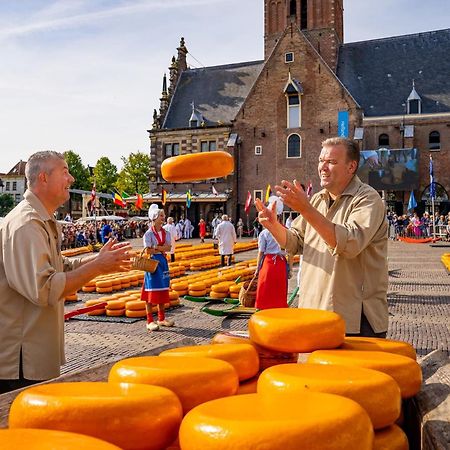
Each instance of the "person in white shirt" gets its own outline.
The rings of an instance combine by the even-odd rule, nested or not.
[[[216,227],[216,235],[219,241],[219,253],[221,256],[221,265],[225,267],[225,257],[227,257],[227,265],[231,266],[232,260],[232,256],[234,252],[234,245],[237,240],[235,229],[233,225],[229,220],[228,216],[225,214],[223,214],[221,223]]]
[[[165,231],[169,232],[169,233],[171,237],[171,248],[169,252],[168,253],[170,254],[171,262],[175,262],[175,245],[176,241],[180,238],[177,227],[174,223],[174,221],[173,217],[167,217],[167,222],[163,227]]]
[[[190,219],[186,217],[184,224],[184,233],[183,237],[186,239],[188,239],[192,238],[192,232],[193,228]]]

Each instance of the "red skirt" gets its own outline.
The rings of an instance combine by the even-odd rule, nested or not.
[[[255,307],[259,309],[280,308],[287,308],[287,262],[284,256],[280,255],[266,254],[263,261],[262,266],[259,272]]]
[[[152,304],[161,304],[168,303],[170,302],[169,295],[169,290],[150,291],[146,291],[144,286],[143,284],[141,291],[141,300]]]

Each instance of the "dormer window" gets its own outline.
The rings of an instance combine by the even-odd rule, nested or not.
[[[413,85],[412,90],[407,100],[407,114],[421,114],[421,98],[417,92],[415,88],[415,83],[413,79]]]
[[[193,101],[191,104],[192,110],[191,116],[189,120],[189,127],[192,128],[197,128],[201,126],[205,123],[202,115],[199,111],[195,109],[195,105]]]
[[[289,78],[284,90],[287,102],[287,127],[288,129],[301,127],[301,96],[303,93],[303,89],[300,83],[296,80],[291,78],[290,72],[289,74]]]

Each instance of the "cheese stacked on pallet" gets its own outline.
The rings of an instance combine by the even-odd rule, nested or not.
[[[259,377],[257,391],[262,395],[289,395],[306,391],[322,392],[344,396],[355,401],[365,409],[371,419],[375,429],[379,429],[393,424],[399,418],[401,407],[401,401],[400,390],[395,380],[391,377],[381,372],[363,368],[338,365],[314,364],[283,364],[266,369]]]
[[[233,366],[237,373],[240,381],[248,380],[256,375],[259,370],[259,360],[258,355],[255,349],[252,345],[240,344],[232,344],[214,345],[204,345],[180,347],[164,351],[159,355],[167,357],[193,357],[212,358],[222,360],[228,362]]]
[[[0,448],[3,450],[19,450],[24,449],[47,450],[120,450],[120,448],[105,441],[81,434],[53,430],[35,429],[0,429]]]
[[[381,430],[375,431],[374,439],[374,443],[373,450],[408,450],[409,448],[408,440],[406,435],[401,428],[395,425],[390,426]]]
[[[20,393],[13,402],[9,416],[9,428],[42,428],[81,433],[104,440],[124,449],[163,449],[175,440],[182,415],[182,408],[179,400],[173,392],[162,387],[123,383],[81,382],[79,383],[55,383],[31,387]]]
[[[112,317],[125,315],[125,302],[122,297],[121,299],[113,300],[111,300],[107,302],[106,311],[106,315]]]
[[[138,357],[125,359],[118,362],[113,366],[109,374],[109,382],[123,383],[121,382],[148,384],[165,387],[173,391],[179,398],[185,412],[200,404],[217,398],[234,395],[238,387],[238,376],[232,365],[224,361],[209,358],[154,356]]]
[[[183,450],[223,450],[227,449],[240,450],[258,449],[283,450],[372,450],[373,438],[372,424],[367,414],[359,404],[344,397],[329,394],[310,392],[288,396],[281,403],[278,396],[262,396],[258,394],[248,394],[219,399],[200,405],[189,412],[183,419],[179,434],[180,445]]]
[[[196,282],[194,283],[190,283],[188,286],[188,293],[190,296],[197,297],[201,297],[205,296],[207,292],[207,288],[204,282]]]
[[[125,313],[126,317],[134,318],[145,317],[146,317],[146,303],[145,301],[137,300],[133,300],[125,303]]]
[[[229,281],[226,281],[211,285],[210,297],[216,299],[222,299],[228,297],[229,293],[229,287],[235,283],[230,281]]]
[[[318,349],[329,349],[338,347],[344,342],[345,332],[345,324],[343,319],[335,312],[310,309],[284,308],[262,310],[252,315],[249,321],[249,334],[251,340],[264,347],[277,351],[298,353],[303,352],[311,352]]]
[[[307,363],[330,364],[346,365],[372,369],[380,371],[389,375],[397,382],[400,388],[402,398],[409,398],[415,395],[419,392],[422,381],[422,375],[420,366],[410,358],[400,355],[385,352],[371,351],[347,350],[320,350],[312,353],[308,358]]]
[[[171,283],[171,289],[177,292],[178,295],[181,296],[188,294],[188,283],[186,282],[178,282],[178,281],[175,283]]]
[[[416,353],[414,347],[407,342],[387,339],[367,337],[345,337],[344,343],[339,348],[349,350],[380,351],[402,355],[410,358],[416,361]]]

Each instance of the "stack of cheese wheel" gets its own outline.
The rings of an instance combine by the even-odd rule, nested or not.
[[[229,293],[230,298],[234,298],[235,299],[239,298],[239,293],[244,283],[243,282],[241,283],[234,284],[229,286]]]
[[[96,282],[95,280],[91,280],[83,285],[81,290],[86,293],[95,292],[96,290]]]
[[[188,286],[188,293],[190,296],[197,297],[201,297],[205,296],[207,292],[205,283],[201,282],[193,282],[195,283],[190,283]]]
[[[188,294],[188,284],[187,282],[183,282],[178,281],[171,283],[171,289],[177,292],[178,295],[181,296]]]
[[[146,303],[145,301],[137,300],[136,299],[125,303],[125,313],[126,317],[135,318],[147,317],[146,316]]]
[[[81,433],[104,440],[124,449],[159,449],[164,448],[175,440],[182,415],[182,408],[179,400],[174,393],[164,387],[122,383],[81,382],[77,383],[52,383],[28,388],[17,396],[12,404],[9,416],[9,428],[41,428]]]
[[[244,344],[231,344],[215,345],[211,344],[209,345],[203,345],[179,347],[164,351],[159,355],[167,357],[196,357],[220,359],[229,363],[233,366],[237,373],[240,381],[248,380],[256,375],[259,370],[259,358],[255,349],[252,345]]]
[[[27,429],[20,428],[16,429],[0,429],[0,448],[3,450],[19,450],[24,449],[47,450],[81,450],[120,450],[120,448],[103,440],[80,434],[68,432],[42,429]]]
[[[379,429],[392,425],[399,418],[401,407],[401,401],[400,390],[395,380],[384,373],[369,369],[339,365],[315,364],[284,364],[267,368],[259,377],[257,392],[263,395],[289,395],[306,391],[322,392],[344,396],[357,402],[365,409],[371,419],[374,428]]]
[[[122,297],[121,299],[107,301],[106,311],[106,315],[112,317],[125,315],[125,302]]]
[[[239,383],[237,373],[231,364],[221,360],[209,358],[187,357],[149,356],[124,359],[114,364],[109,374],[109,382],[118,383],[134,383],[147,384],[166,387],[175,393],[181,401],[184,413],[200,404],[218,398],[236,394]]]
[[[189,412],[183,419],[179,434],[180,445],[183,450],[223,450],[227,449],[240,450],[258,449],[283,450],[372,450],[373,440],[373,430],[369,417],[362,407],[355,402],[342,396],[313,392],[289,395],[281,403],[277,396],[264,396],[257,394],[242,395],[219,399],[198,406]]]
[[[76,292],[75,293],[67,295],[65,298],[65,301],[68,302],[74,302],[78,301],[78,296]]]
[[[170,306],[177,306],[181,304],[178,292],[173,290],[170,290],[169,292],[169,296]]]
[[[103,280],[101,281],[97,281],[96,284],[96,292],[101,293],[108,293],[113,291],[113,284],[112,280]]]
[[[222,299],[227,297],[229,293],[229,287],[230,283],[225,281],[226,282],[221,282],[217,284],[212,284],[211,289],[209,296],[212,298],[217,299]]]
[[[408,440],[406,435],[401,428],[396,425],[392,425],[383,429],[375,431],[374,440],[373,450],[409,450],[409,445]]]
[[[111,297],[103,297],[103,298],[87,300],[85,303],[85,306],[88,307],[101,304],[114,299]],[[86,313],[89,315],[95,316],[99,315],[103,315],[107,312],[105,306],[103,306]]]
[[[402,355],[410,358],[416,361],[416,353],[414,347],[409,343],[402,341],[381,338],[367,337],[346,337],[343,344],[339,347],[342,349],[353,350],[382,351]]]
[[[408,357],[401,355],[386,352],[354,350],[319,350],[312,353],[308,358],[307,363],[348,365],[354,367],[360,367],[372,369],[380,371],[389,375],[397,382],[400,388],[402,398],[409,398],[415,395],[419,392],[422,381],[422,376],[421,369],[417,362]]]
[[[271,350],[263,347],[257,344],[251,340],[246,332],[220,332],[213,337],[211,341],[212,344],[250,344],[254,346],[259,356],[259,370],[262,371],[269,367],[280,364],[292,363],[296,363],[298,359],[298,353],[292,352],[283,352]]]
[[[330,349],[338,347],[343,343],[345,335],[345,324],[343,319],[335,312],[311,309],[279,308],[259,311],[252,315],[249,321],[249,335],[251,340],[264,347],[277,351],[297,353],[304,352],[311,352],[317,349]]]

